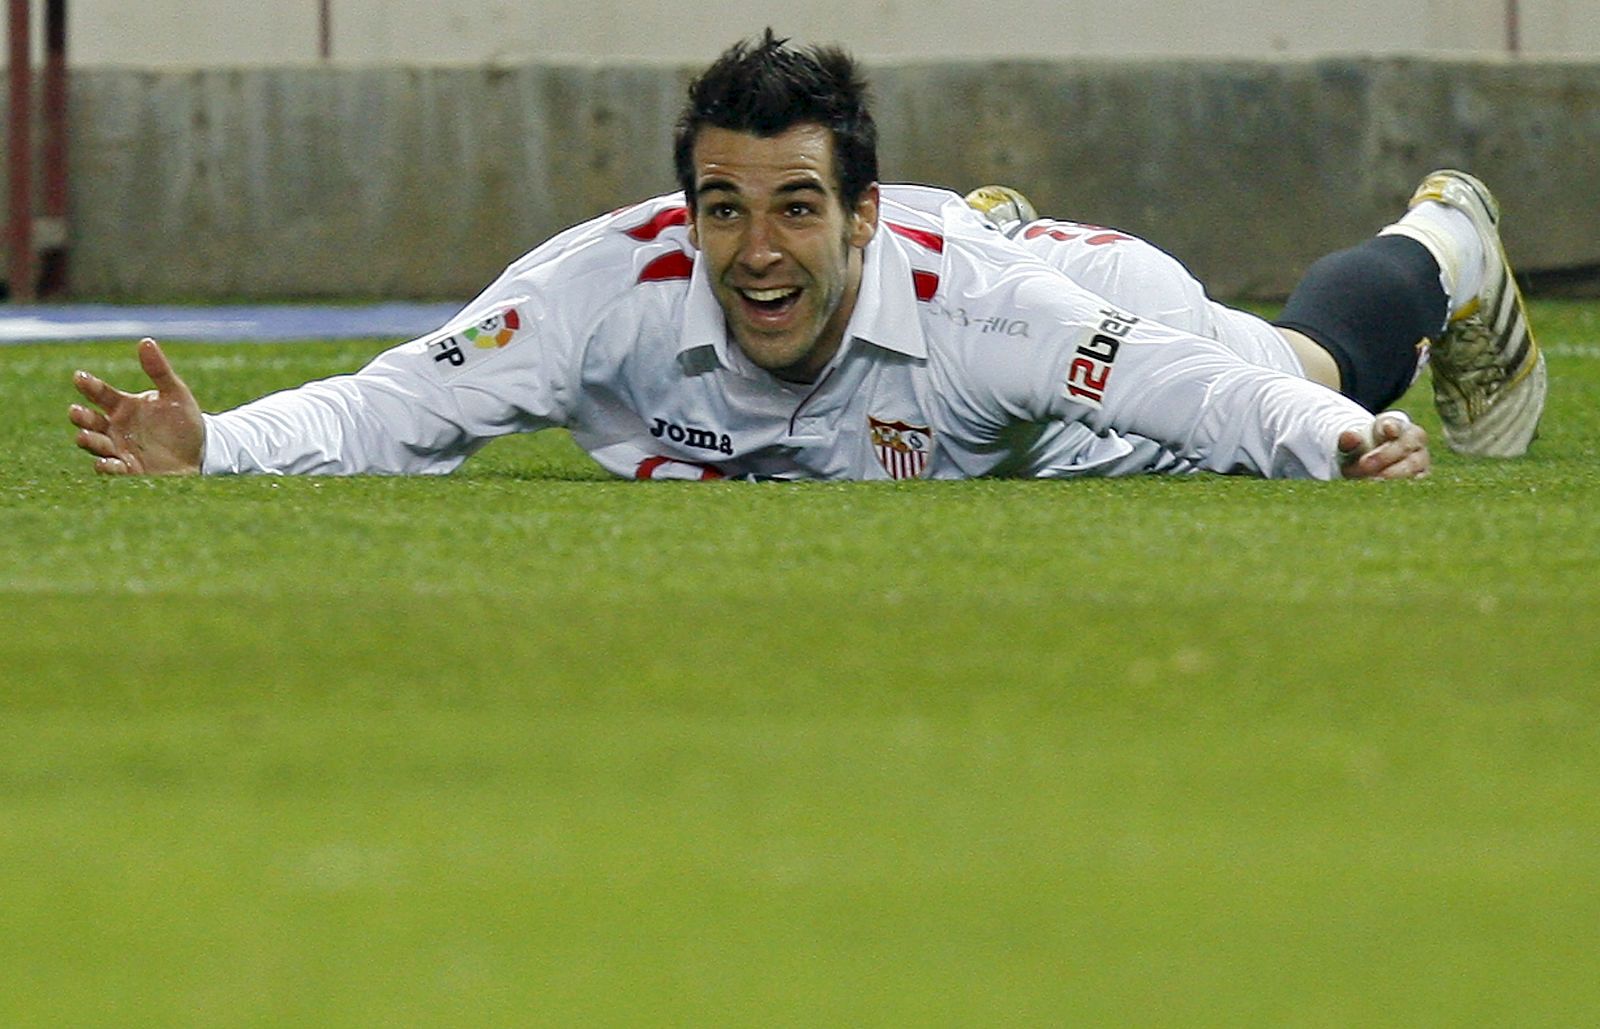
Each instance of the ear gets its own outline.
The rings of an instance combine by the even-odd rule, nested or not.
[[[877,183],[871,183],[863,192],[851,211],[850,244],[857,248],[864,248],[876,234],[879,218],[879,187]]]
[[[688,205],[689,216],[688,221],[688,238],[690,243],[696,250],[700,249],[698,238],[697,211],[696,206],[692,203]]]

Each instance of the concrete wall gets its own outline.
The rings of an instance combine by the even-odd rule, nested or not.
[[[77,295],[102,298],[323,296],[467,298],[521,252],[565,225],[672,187],[667,140],[691,67],[581,64],[485,68],[273,68],[181,72],[102,69],[77,72],[72,92],[73,282]],[[1223,296],[1280,296],[1314,256],[1362,238],[1393,217],[1421,174],[1440,165],[1469,167],[1494,185],[1507,212],[1507,245],[1525,270],[1600,265],[1600,64],[1400,59],[1309,61],[1120,61],[873,63],[886,178],[968,187],[995,179],[1021,186],[1049,213],[1120,226],[1162,242]]]
[[[1506,53],[1515,41],[1523,55],[1600,57],[1600,5],[1591,0],[1377,0],[1279,0],[1270,4],[1247,0],[1076,0],[875,0],[871,4],[848,0],[701,0],[691,5],[611,0],[544,0],[538,3],[482,0],[325,0],[331,15],[331,56],[342,63],[521,63],[561,58],[618,61],[704,62],[735,38],[759,32],[765,25],[803,40],[847,43],[861,56],[879,59],[1002,59],[1134,56],[1241,56],[1432,53],[1494,55]],[[68,21],[77,65],[218,66],[315,62],[320,54],[322,0],[264,3],[258,0],[71,0]]]

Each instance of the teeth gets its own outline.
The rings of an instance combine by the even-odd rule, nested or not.
[[[741,291],[747,298],[759,302],[770,302],[780,300],[798,292],[798,288],[790,287],[767,289],[746,289]]]

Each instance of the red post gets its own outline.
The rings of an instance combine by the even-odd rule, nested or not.
[[[66,287],[68,173],[67,169],[68,121],[66,14],[66,0],[46,0],[45,31],[45,62],[42,93],[44,112],[43,165],[43,219],[37,227],[40,256],[40,293],[48,295],[62,292]]]
[[[31,301],[35,296],[35,281],[32,197],[31,82],[30,0],[9,0],[8,36],[9,124],[7,154],[9,201],[7,228],[8,264],[8,283],[13,301]]]

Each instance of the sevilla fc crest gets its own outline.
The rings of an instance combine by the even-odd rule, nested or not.
[[[927,465],[933,442],[931,428],[924,426],[915,426],[902,421],[884,421],[868,416],[871,442],[877,458],[892,479],[916,478],[922,475]]]

